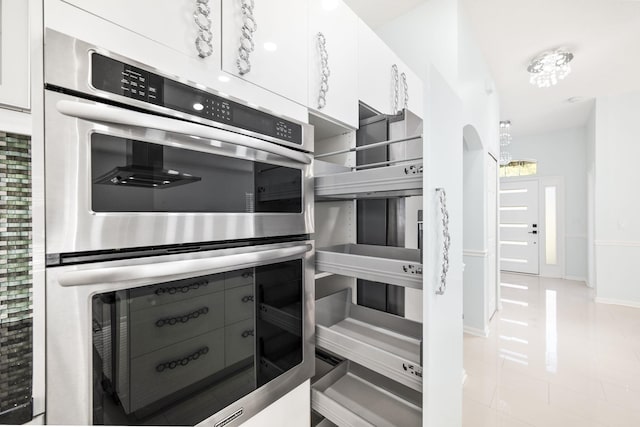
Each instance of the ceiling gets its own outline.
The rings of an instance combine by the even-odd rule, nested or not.
[[[469,20],[476,42],[482,51],[495,80],[500,99],[502,120],[511,120],[513,136],[532,134],[583,126],[586,122],[593,105],[593,98],[640,90],[640,0],[459,0]],[[538,88],[530,84],[526,68],[531,58],[543,51],[564,46],[574,53],[571,75],[552,88]],[[392,20],[424,1],[413,0],[374,0],[345,0],[359,15],[374,28]],[[582,101],[571,103],[566,100],[577,97]]]
[[[393,20],[414,8],[418,5],[425,2],[427,0],[345,0],[345,3],[365,22],[374,30],[384,24]]]

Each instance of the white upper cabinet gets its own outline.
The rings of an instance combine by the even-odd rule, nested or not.
[[[307,105],[308,89],[308,41],[306,36],[308,32],[308,1],[298,0],[222,0],[222,69],[227,72],[303,105]]]
[[[28,0],[0,0],[0,104],[24,110],[30,109],[30,57],[29,40],[30,36],[29,25]]]
[[[354,128],[358,128],[358,55],[357,51],[358,27],[358,16],[341,0],[309,0],[309,28],[308,35],[309,57],[309,78],[308,107],[319,115],[323,115]],[[324,48],[326,52],[326,64],[322,60],[322,46],[319,42],[319,33],[325,39]],[[324,103],[321,97],[321,89],[328,89],[324,94]],[[326,86],[321,85],[326,74]]]
[[[423,86],[421,81],[397,56],[379,37],[379,36],[360,19],[358,25],[358,96],[361,101],[381,113],[392,114],[404,108],[406,98],[408,108],[419,116],[423,118]],[[405,89],[404,80],[406,80],[408,97],[405,96]],[[402,79],[403,72],[407,79]]]
[[[396,57],[392,50],[381,40],[375,32],[359,18],[358,25],[358,95],[360,100],[380,113],[389,114],[394,113],[394,87],[392,75],[392,66],[396,61]]]
[[[424,118],[424,89],[422,81],[417,75],[402,62],[398,60],[398,65],[401,76],[401,96],[400,94],[401,105],[407,108],[419,117]],[[404,86],[402,80],[402,73],[405,73],[407,85],[407,95],[405,95]]]
[[[197,2],[193,0],[77,0],[63,0],[66,2],[122,27],[190,56],[198,57],[196,46],[199,28],[195,21],[195,15]],[[218,61],[215,60],[216,55],[207,56],[207,62],[219,64],[220,0],[209,0],[203,7],[202,12],[207,13],[211,24],[200,14],[200,22],[205,28],[211,25],[213,54],[217,53]]]

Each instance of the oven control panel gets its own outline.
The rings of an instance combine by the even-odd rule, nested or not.
[[[93,52],[91,63],[91,82],[94,88],[141,101],[161,106],[207,119],[300,145],[302,144],[302,126],[264,112],[184,84]]]

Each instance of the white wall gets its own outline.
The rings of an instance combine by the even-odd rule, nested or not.
[[[513,160],[526,159],[535,159],[538,163],[538,177],[564,177],[565,211],[565,262],[564,269],[565,277],[586,281],[588,273],[587,260],[587,168],[586,164],[587,146],[586,128],[578,128],[536,135],[520,137],[514,137],[513,143],[507,149],[513,155]]]
[[[640,91],[619,96],[598,98],[596,102],[595,123],[595,202],[595,265],[597,301],[619,303],[640,306],[640,200],[638,186],[640,182],[637,165],[640,154],[637,127],[640,116]]]

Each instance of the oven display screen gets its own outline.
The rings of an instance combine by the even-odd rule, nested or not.
[[[113,425],[195,425],[301,363],[303,339],[302,335],[303,261],[298,259],[279,263],[96,295],[92,301],[94,403],[93,416],[94,424]]]
[[[261,111],[193,87],[158,75],[99,54],[92,54],[92,66],[91,77],[92,85],[97,89],[145,102],[166,107],[174,110],[261,134],[296,144],[302,144],[302,126]]]

